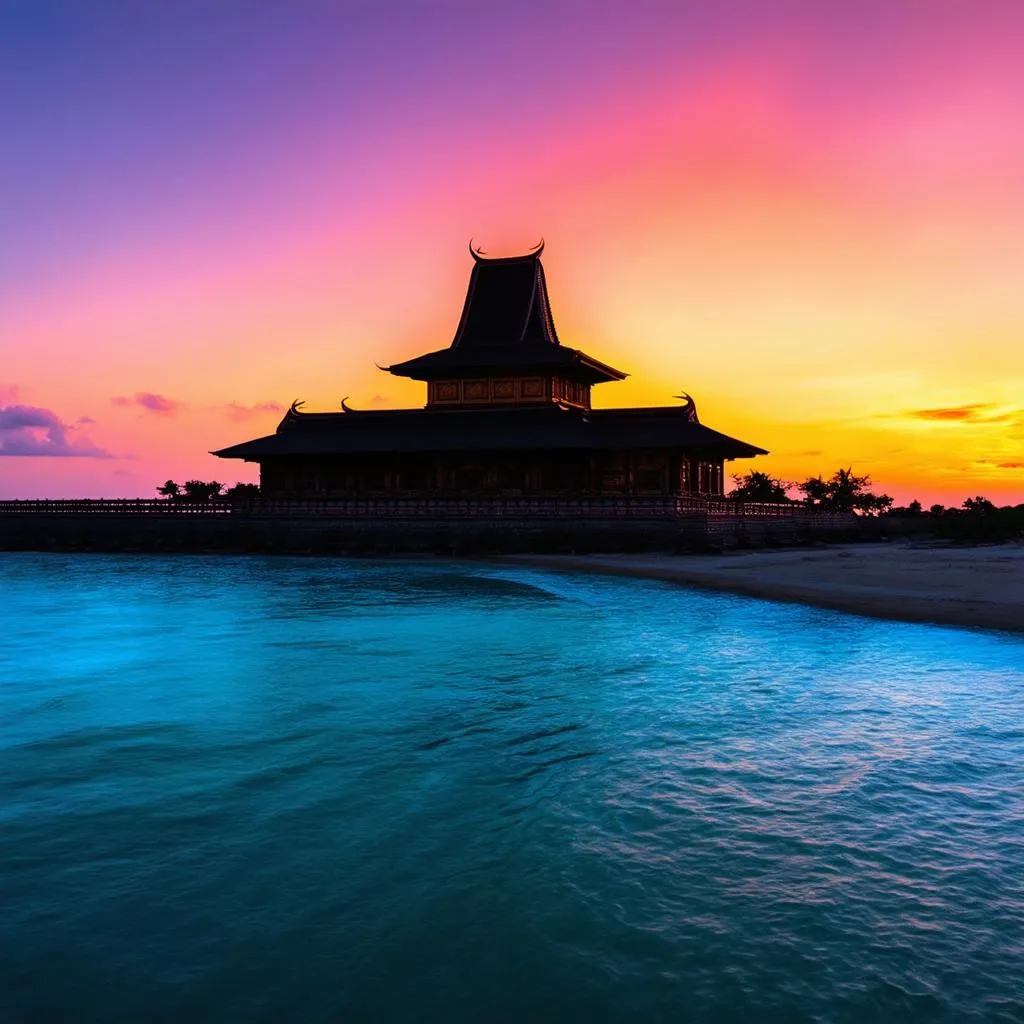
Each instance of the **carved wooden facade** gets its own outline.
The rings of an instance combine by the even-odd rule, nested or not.
[[[669,449],[618,453],[594,453],[542,456],[525,451],[470,457],[457,453],[438,453],[428,457],[399,454],[266,458],[261,465],[261,489],[266,497],[347,498],[366,496],[414,498],[441,495],[456,497],[595,497],[695,495],[720,496],[725,492],[723,460],[705,461]]]
[[[590,410],[590,387],[584,384],[557,374],[543,376],[486,376],[443,379],[428,382],[427,408],[467,406],[542,404],[554,402]]]

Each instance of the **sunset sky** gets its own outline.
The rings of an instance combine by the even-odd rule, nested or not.
[[[771,456],[731,464],[734,472],[756,467],[791,480],[851,465],[900,500],[955,503],[979,493],[1000,503],[1024,501],[1024,6],[1020,0],[709,0],[394,2],[383,0],[143,0],[139,2],[0,0],[0,497],[150,495],[166,477],[251,480],[256,467],[213,459],[207,451],[271,431],[294,397],[310,408],[422,406],[425,386],[374,369],[450,343],[470,269],[469,237],[493,254],[512,254],[546,238],[545,267],[560,339],[632,374],[594,391],[598,406],[665,404],[685,388],[710,426],[771,450]]]

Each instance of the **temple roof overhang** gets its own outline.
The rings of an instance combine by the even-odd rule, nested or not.
[[[518,345],[482,346],[463,349],[452,347],[431,352],[385,368],[392,374],[427,381],[467,375],[513,375],[561,373],[566,376],[591,384],[625,379],[628,375],[578,350],[558,345]]]
[[[219,457],[258,461],[283,456],[315,456],[399,453],[484,452],[579,450],[607,451],[632,449],[683,448],[706,457],[731,459],[767,454],[766,450],[729,437],[690,419],[680,406],[585,411],[558,406],[531,409],[430,410],[424,409],[287,415],[277,433],[212,452]]]

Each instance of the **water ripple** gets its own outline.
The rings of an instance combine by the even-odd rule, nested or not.
[[[0,1020],[255,1020],[976,1021],[1024,1020],[1024,645],[1019,638],[884,622],[643,582],[438,563],[0,555],[5,617],[0,649]]]

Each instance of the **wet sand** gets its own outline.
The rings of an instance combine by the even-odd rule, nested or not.
[[[665,580],[760,598],[795,602],[882,618],[1024,632],[1024,544],[965,547],[937,547],[900,543],[879,543],[705,555],[636,554],[630,555],[522,555],[502,560],[542,568],[617,574]]]

